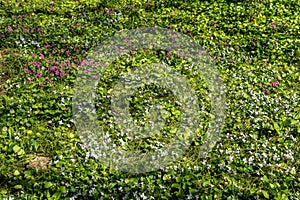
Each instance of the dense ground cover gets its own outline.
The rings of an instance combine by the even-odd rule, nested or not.
[[[9,0],[0,2],[0,103],[1,118],[0,123],[0,198],[29,199],[123,199],[145,199],[298,199],[300,195],[299,156],[300,111],[299,107],[300,29],[300,4],[298,0],[232,1],[221,0],[215,1],[102,1],[91,0],[67,1],[37,1],[25,2]],[[108,167],[87,153],[74,124],[72,113],[72,102],[73,88],[78,70],[91,49],[106,38],[114,35],[124,29],[129,30],[135,28],[156,26],[174,30],[191,37],[208,51],[227,87],[227,114],[220,141],[205,158],[199,158],[198,154],[209,119],[209,98],[206,85],[200,74],[194,74],[189,67],[189,62],[174,56],[165,51],[141,50],[116,60],[99,80],[97,106],[97,115],[104,128],[111,130],[111,138],[119,146],[123,141],[109,122],[105,123],[104,119],[110,120],[109,111],[110,90],[113,82],[117,80],[119,74],[141,64],[163,61],[186,76],[191,82],[200,102],[204,105],[202,122],[206,125],[198,133],[185,157],[162,170],[137,175],[118,171]],[[151,85],[137,93],[131,103],[131,110],[137,120],[143,119],[149,97],[168,103],[168,127],[164,128],[165,137],[154,140],[139,140],[126,144],[125,150],[152,150],[165,145],[172,136],[172,129],[178,122],[179,108],[173,101],[173,96]]]

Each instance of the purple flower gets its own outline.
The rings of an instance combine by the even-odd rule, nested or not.
[[[41,78],[42,77],[42,73],[40,72],[39,72],[34,76],[37,78]]]
[[[11,32],[12,31],[12,27],[10,26],[8,26],[8,32]]]
[[[40,59],[43,60],[45,59],[43,58],[45,58],[43,54],[40,54]]]
[[[52,66],[52,68],[51,66],[49,70],[53,72],[55,72],[59,69],[58,68],[57,66]]]
[[[64,71],[64,70],[61,69],[60,72],[60,77],[62,77],[66,75]]]
[[[32,74],[31,70],[26,70],[25,73],[28,74],[32,75],[33,73]]]
[[[44,84],[41,82],[40,81],[38,85],[41,86]]]
[[[269,94],[269,90],[268,92],[267,88],[264,92],[265,94]]]
[[[47,48],[51,47],[51,45],[47,44],[46,45],[45,43],[44,48],[48,49]]]
[[[46,77],[46,80],[50,82],[51,84],[53,82],[50,78]]]
[[[278,88],[279,87],[279,83],[271,82],[270,83],[272,87],[274,87]]]

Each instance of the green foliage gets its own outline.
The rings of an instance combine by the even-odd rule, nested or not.
[[[146,196],[150,199],[256,199],[297,199],[300,195],[299,190],[299,159],[300,112],[299,107],[300,59],[299,26],[300,22],[299,1],[293,0],[217,1],[123,0],[113,1],[79,0],[55,1],[45,0],[25,2],[17,0],[2,0],[0,4],[0,114],[0,198],[31,199],[99,199],[123,198],[134,199]],[[175,56],[168,57],[166,51],[141,50],[117,59],[99,79],[99,84],[96,90],[98,97],[95,101],[99,123],[109,132],[114,144],[121,146],[122,136],[118,135],[118,130],[102,119],[109,119],[110,97],[113,83],[118,80],[119,75],[145,63],[164,62],[185,76],[190,82],[203,108],[200,121],[206,125],[198,131],[189,150],[182,160],[177,161],[167,168],[149,173],[134,175],[121,172],[107,167],[87,153],[72,120],[72,99],[74,82],[80,66],[90,50],[105,39],[124,29],[155,26],[154,25],[175,30],[192,37],[209,52],[227,87],[228,107],[225,126],[222,130],[220,143],[216,145],[206,158],[199,158],[198,154],[208,128],[210,105],[207,85],[200,74],[194,74],[189,67],[189,62]],[[144,114],[147,109],[148,103],[164,102],[167,119],[162,136],[127,142],[124,149],[133,151],[150,151],[166,144],[173,137],[180,118],[180,106],[174,103],[174,95],[169,91],[150,85],[135,93],[130,103],[130,110],[133,117],[141,122],[147,118]],[[50,159],[49,167],[43,168],[31,167],[32,160],[37,157],[46,157]]]

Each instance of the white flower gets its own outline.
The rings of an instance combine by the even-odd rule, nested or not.
[[[147,198],[144,194],[143,192],[142,195],[140,197],[143,199],[147,199]]]
[[[20,40],[23,42],[24,42],[24,38],[21,34],[20,36]]]

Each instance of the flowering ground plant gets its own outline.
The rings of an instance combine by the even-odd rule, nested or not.
[[[220,0],[216,2],[204,1],[144,1],[140,0],[104,1],[33,1],[29,3],[16,0],[0,2],[0,139],[0,198],[5,199],[188,199],[298,199],[300,195],[298,190],[299,186],[299,81],[300,54],[299,37],[299,2],[294,0],[242,2],[238,1]],[[163,49],[155,49],[153,45],[127,52],[122,47],[138,41],[123,41],[122,45],[113,45],[109,50],[123,54],[110,63],[103,74],[92,74],[91,81],[98,81],[93,104],[96,110],[88,118],[96,115],[96,119],[115,146],[124,151],[149,152],[161,149],[174,138],[184,113],[174,91],[151,84],[138,88],[129,100],[129,110],[133,120],[147,129],[158,103],[164,110],[159,117],[165,119],[161,132],[145,138],[126,137],[114,121],[111,105],[114,87],[120,78],[138,67],[155,63],[163,63],[184,76],[194,91],[199,107],[199,126],[190,145],[181,158],[160,169],[143,173],[129,173],[119,170],[96,158],[82,138],[73,115],[74,86],[79,75],[90,73],[93,66],[88,57],[101,42],[129,30],[142,28],[159,27],[182,34],[202,47],[209,62],[213,62],[226,88],[226,117],[216,145],[204,157],[198,156],[206,137],[210,133],[209,122],[213,118],[209,84],[202,73],[194,70],[192,60],[184,59],[193,48],[178,53],[174,52],[180,40],[176,35],[169,39],[170,45]],[[82,106],[82,112],[88,112],[88,106]],[[183,51],[185,46],[179,46]]]

